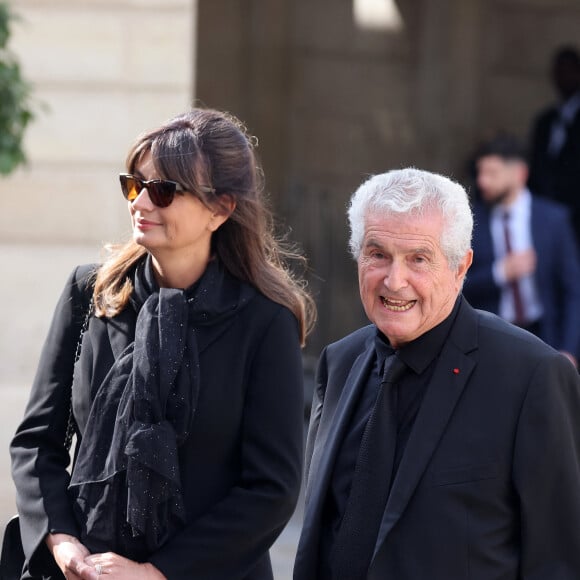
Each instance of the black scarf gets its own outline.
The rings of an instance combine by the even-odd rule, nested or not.
[[[195,328],[217,323],[236,315],[255,294],[255,290],[231,277],[217,260],[212,260],[200,280],[187,290],[159,288],[154,278],[151,260],[148,256],[137,266],[131,303],[138,313],[134,340],[117,359],[95,394],[69,485],[77,517],[81,527],[81,540],[92,551],[112,550],[134,558],[153,552],[177,529],[185,524],[185,510],[182,496],[177,447],[188,437],[195,413],[200,385],[199,356]]]

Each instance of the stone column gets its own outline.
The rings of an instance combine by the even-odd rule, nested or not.
[[[477,131],[480,108],[482,70],[481,63],[481,39],[482,31],[481,12],[481,0],[424,0],[417,37],[419,43],[416,88],[416,123],[418,139],[417,156],[422,166],[457,175],[463,173],[467,153],[466,148],[470,147]]]
[[[250,133],[258,136],[259,144],[257,151],[265,170],[267,190],[276,202],[284,183],[285,161],[287,154],[288,99],[291,88],[291,73],[289,63],[289,0],[208,0],[199,2],[196,95],[198,102],[208,106],[229,111],[240,117],[246,124]]]

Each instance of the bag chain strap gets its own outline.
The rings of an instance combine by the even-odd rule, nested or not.
[[[72,445],[72,440],[75,433],[75,422],[73,414],[72,401],[72,376],[71,379],[71,388],[68,419],[64,443],[66,450],[69,451]],[[80,357],[82,341],[84,334],[88,327],[90,317],[92,313],[93,303],[93,299],[91,298],[80,332],[78,341],[76,346],[75,355],[73,366],[73,376],[74,374],[74,368]]]

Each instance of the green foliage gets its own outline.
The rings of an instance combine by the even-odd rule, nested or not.
[[[14,17],[6,3],[0,2],[0,174],[9,174],[19,165],[25,162],[26,158],[22,146],[25,129],[34,116],[31,108],[31,87],[22,77],[19,65],[13,54],[8,50],[7,46],[10,35],[10,22]]]

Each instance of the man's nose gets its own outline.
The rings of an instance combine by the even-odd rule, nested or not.
[[[403,264],[393,261],[388,267],[384,279],[384,286],[391,291],[395,292],[407,286],[407,277],[406,268]]]

